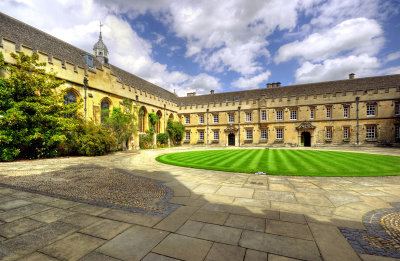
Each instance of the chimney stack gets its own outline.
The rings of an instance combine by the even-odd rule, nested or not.
[[[277,83],[272,83],[272,86],[273,88],[277,86]]]
[[[349,79],[354,79],[355,78],[355,74],[354,73],[350,73],[349,75]]]
[[[271,83],[267,83],[267,88],[271,88],[272,86],[272,84]]]
[[[281,85],[281,82],[277,82],[276,85],[278,87],[282,86]]]
[[[196,92],[190,92],[192,93],[187,93],[187,95],[188,97],[192,96],[196,96]]]
[[[211,94],[215,94],[213,93],[216,91],[212,90],[210,92]]]

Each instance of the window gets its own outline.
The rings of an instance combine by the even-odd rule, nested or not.
[[[332,139],[332,128],[331,127],[327,127],[326,130],[326,139]]]
[[[104,99],[101,103],[101,121],[104,122],[105,118],[108,118],[109,116],[109,103]]]
[[[185,116],[185,124],[190,124],[190,116]]]
[[[253,138],[253,131],[251,130],[246,130],[246,140],[252,140]]]
[[[346,106],[343,108],[344,118],[348,118],[349,107],[347,106]]]
[[[93,57],[89,55],[85,54],[83,56],[85,61],[88,66],[93,68],[94,66],[94,64]]]
[[[281,110],[277,110],[276,113],[276,120],[283,120],[283,111]]]
[[[331,117],[331,107],[327,107],[326,110],[326,115],[329,120]]]
[[[190,131],[186,131],[185,139],[186,141],[190,141]]]
[[[75,103],[77,102],[77,98],[76,97],[72,92],[68,92],[65,96],[64,94],[64,103],[67,104]]]
[[[266,110],[262,110],[261,113],[261,121],[266,121],[266,117],[267,119],[266,114]]]
[[[396,140],[400,140],[400,125],[396,126],[395,127],[395,136]]]
[[[367,112],[367,117],[375,116],[376,111],[376,107],[375,104],[367,104],[367,109],[366,114]]]
[[[239,96],[235,96],[234,99],[234,101],[239,101]]]
[[[229,102],[229,98],[227,98],[226,97],[225,102]]]
[[[218,115],[219,114],[215,114],[214,116],[213,114],[213,123],[218,123],[219,122]]]
[[[215,130],[217,131],[214,131],[214,140],[219,140],[219,130]]]
[[[261,129],[261,138],[262,140],[266,140],[267,138],[267,130],[265,129]]]
[[[313,120],[314,118],[315,111],[314,108],[311,108],[310,111],[310,119]]]
[[[297,120],[297,110],[291,110],[290,113],[290,120]]]
[[[204,131],[199,131],[199,140],[202,141],[204,140]]]
[[[348,127],[344,127],[343,132],[343,138],[345,139],[349,139],[350,128]]]
[[[366,129],[366,138],[369,139],[375,139],[376,137],[376,126],[367,126]]]
[[[179,105],[184,106],[184,102],[180,102],[182,103]]]
[[[395,115],[400,115],[400,103],[396,103],[395,106]]]
[[[247,112],[246,115],[246,122],[251,122],[252,120],[252,113],[251,112]]]
[[[199,115],[199,124],[204,124],[204,115]]]
[[[282,140],[283,138],[283,129],[276,129],[276,139],[278,140]]]
[[[229,114],[228,117],[228,121],[229,123],[233,123],[234,121],[234,114]]]

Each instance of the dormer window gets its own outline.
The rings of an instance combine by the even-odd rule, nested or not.
[[[85,61],[86,64],[90,67],[94,67],[93,57],[87,54],[84,54],[83,57]]]

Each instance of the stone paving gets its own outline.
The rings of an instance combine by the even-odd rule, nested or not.
[[[76,157],[0,163],[0,175],[9,176],[28,175],[39,175],[72,168],[93,166],[100,168],[122,169],[136,175],[156,180],[173,190],[174,194],[169,203],[181,205],[167,217],[137,213],[48,196],[4,187],[0,188],[0,259],[5,260],[234,260],[268,260],[272,261],[307,260],[395,260],[391,258],[357,252],[347,241],[339,229],[367,230],[362,222],[363,214],[379,209],[393,209],[392,202],[400,202],[400,176],[355,178],[294,177],[290,176],[266,176],[193,169],[171,166],[156,162],[154,158],[161,154],[190,148],[159,149],[134,152],[122,152],[100,157]],[[363,148],[365,152],[400,155],[400,149],[380,148]]]

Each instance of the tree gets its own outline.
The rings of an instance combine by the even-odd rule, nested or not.
[[[171,119],[169,119],[167,125],[167,132],[169,136],[174,144],[179,144],[181,140],[182,141],[185,130],[185,129],[184,125],[180,122],[176,121],[174,121]]]
[[[158,119],[157,115],[153,113],[149,113],[148,117],[149,121],[149,122],[151,125],[149,128],[148,132],[152,137],[154,134],[155,127],[158,121]]]
[[[0,79],[0,161],[9,161],[18,157],[31,158],[37,158],[53,156],[57,155],[57,146],[66,139],[65,133],[74,128],[75,123],[74,118],[77,114],[79,104],[75,103],[69,104],[64,103],[64,97],[65,92],[58,87],[65,82],[57,79],[55,73],[51,72],[46,72],[44,68],[45,64],[38,62],[38,53],[31,56],[26,55],[22,52],[18,54],[12,53],[11,55],[15,60],[15,64],[6,64],[2,53],[0,51],[0,69],[6,71],[7,77]]]
[[[113,132],[117,140],[117,144],[119,144],[121,149],[127,148],[130,137],[137,132],[136,127],[134,124],[135,118],[133,104],[130,100],[124,98],[123,103],[121,108],[114,108],[110,117],[104,118],[104,126],[109,129]]]

